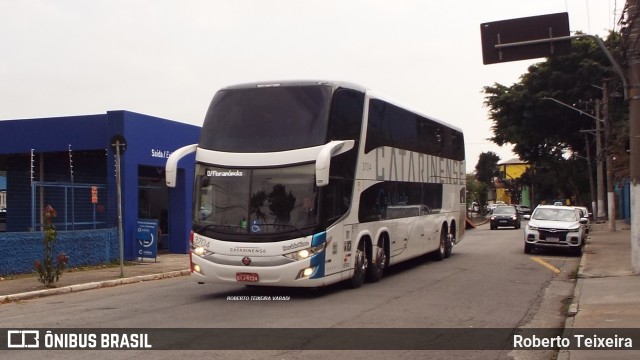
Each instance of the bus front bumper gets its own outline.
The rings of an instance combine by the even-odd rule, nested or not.
[[[310,260],[304,260],[282,265],[265,267],[253,266],[241,266],[221,264],[215,263],[198,256],[192,255],[191,274],[192,279],[200,283],[229,284],[256,286],[310,287],[316,287],[326,285],[326,277],[317,277],[320,270],[318,265],[312,265]],[[238,263],[240,263],[242,258],[238,258]]]

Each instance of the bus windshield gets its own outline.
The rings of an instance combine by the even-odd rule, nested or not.
[[[315,170],[314,163],[275,168],[232,169],[196,164],[194,227],[216,232],[223,241],[225,234],[230,235],[251,234],[254,241],[262,235],[289,234],[287,238],[303,236],[318,225],[317,193],[315,185]],[[273,236],[269,236],[267,241],[274,241]],[[236,236],[227,239],[237,241]]]
[[[317,146],[325,144],[332,92],[331,86],[309,85],[308,86],[230,89],[222,90],[216,93],[207,112],[201,133],[199,147],[206,149],[225,152],[272,152]]]

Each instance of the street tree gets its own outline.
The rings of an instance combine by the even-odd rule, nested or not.
[[[586,161],[586,146],[594,147],[595,140],[585,144],[584,132],[593,130],[596,124],[593,117],[602,117],[602,108],[596,110],[595,105],[607,101],[612,127],[611,144],[623,142],[626,119],[626,105],[622,98],[614,97],[602,99],[604,83],[612,94],[621,93],[620,80],[611,72],[611,64],[596,43],[590,37],[572,40],[572,52],[568,55],[549,58],[528,68],[528,72],[522,75],[517,83],[507,86],[498,83],[484,88],[485,104],[489,109],[493,135],[490,140],[499,145],[512,144],[513,150],[520,158],[534,166],[526,180],[539,182],[537,189],[538,199],[571,198],[579,202],[587,202],[589,193],[588,176],[588,165]],[[611,31],[605,43],[615,57],[619,52],[621,38],[619,33]],[[595,148],[590,148],[591,154],[596,154]]]
[[[497,165],[500,160],[500,157],[492,151],[482,152],[479,156],[478,161],[475,168],[476,179],[481,182],[488,184],[492,183],[493,179],[496,175],[497,171]]]
[[[492,151],[482,152],[479,156],[475,169],[475,178],[478,183],[476,188],[479,194],[479,201],[480,209],[484,209],[487,204],[488,199],[487,195],[488,191],[493,190],[495,191],[494,179],[498,171],[497,165],[500,160],[500,157]]]
[[[479,205],[479,209],[482,210],[487,202],[487,184],[478,180],[474,174],[466,174],[466,188],[468,196],[467,197],[467,208],[470,208],[475,201]]]

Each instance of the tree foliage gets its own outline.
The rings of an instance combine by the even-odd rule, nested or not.
[[[477,202],[481,211],[487,204],[487,192],[488,188],[487,183],[479,181],[474,174],[466,174],[466,189],[468,194],[467,201],[467,207],[469,207],[473,202]]]
[[[541,181],[541,186],[539,195],[572,197],[588,192],[588,179],[587,175],[585,131],[595,129],[595,120],[584,113],[595,115],[594,103],[603,96],[602,86],[606,83],[610,93],[622,93],[622,86],[609,61],[593,39],[581,38],[572,41],[572,52],[568,55],[549,58],[528,68],[528,72],[520,77],[519,82],[509,86],[496,83],[484,88],[485,104],[489,109],[493,137],[489,139],[499,145],[512,144],[514,152],[523,160],[533,165],[537,170],[528,175],[530,180]],[[612,143],[622,143],[624,139],[627,106],[620,97],[609,97],[608,101],[610,118],[612,122]],[[611,32],[605,43],[615,58],[619,52],[621,41],[620,33]],[[594,140],[588,142],[592,154],[596,154]],[[583,113],[563,105],[558,102],[580,109]],[[575,177],[583,173],[581,178]]]
[[[492,184],[492,183],[497,171],[497,165],[501,158],[493,152],[489,151],[488,152],[484,152],[479,155],[479,158],[475,168],[476,172],[476,178],[477,180],[486,184]]]

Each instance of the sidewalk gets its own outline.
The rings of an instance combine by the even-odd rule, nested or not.
[[[618,220],[616,224],[616,231],[609,231],[608,224],[592,224],[591,234],[584,254],[581,260],[573,299],[565,326],[567,330],[576,329],[599,328],[607,329],[632,328],[640,328],[640,276],[633,274],[631,263],[630,225]],[[559,353],[558,359],[636,359],[640,358],[640,351],[623,350],[619,351],[609,350],[605,351],[587,350],[564,350]],[[634,344],[635,349],[640,344]]]
[[[123,266],[124,277],[120,277],[121,271],[120,266],[94,270],[66,272],[62,274],[56,288],[46,289],[38,280],[36,276],[0,280],[0,304],[6,302],[66,293],[103,287],[107,287],[179,276],[189,275],[189,254],[159,254],[156,259],[146,259],[134,261],[132,265]]]

